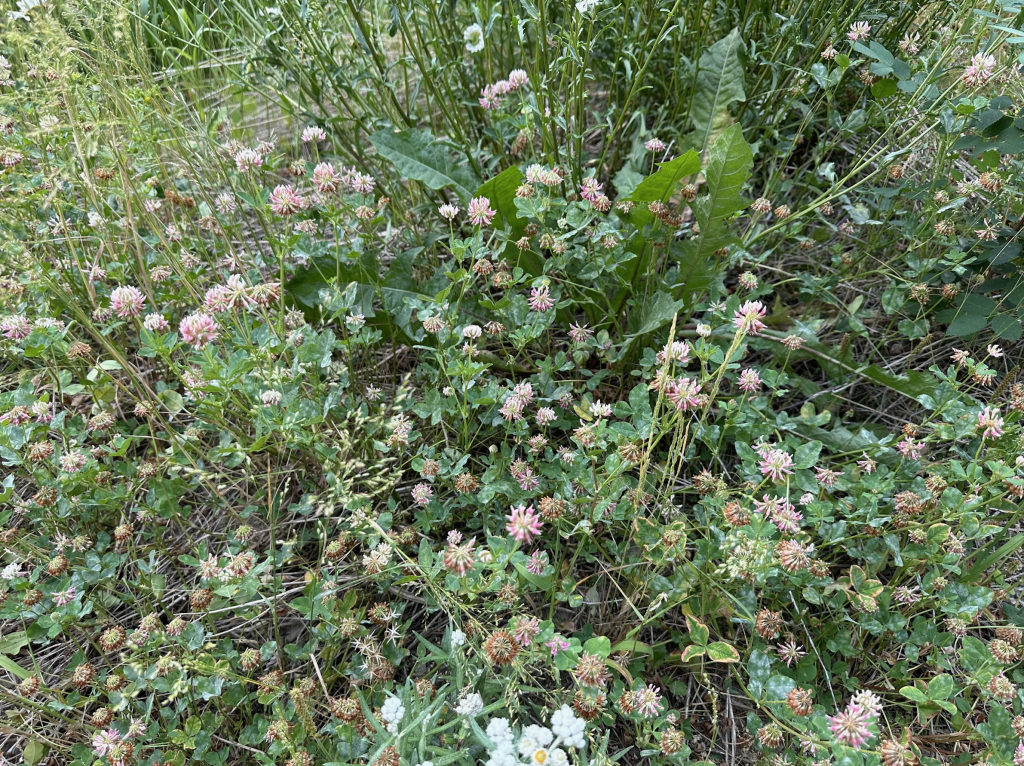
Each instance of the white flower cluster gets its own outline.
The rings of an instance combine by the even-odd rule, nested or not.
[[[493,718],[486,727],[486,734],[489,740],[490,758],[486,761],[485,766],[565,766],[569,763],[568,756],[563,748],[573,747],[578,748],[583,747],[586,741],[584,734],[585,722],[574,714],[569,706],[564,705],[551,717],[550,728],[536,725],[526,726],[517,739],[507,718]]]
[[[479,693],[470,693],[461,699],[456,708],[456,714],[474,717],[482,711],[484,706],[482,698]]]
[[[467,51],[474,53],[483,50],[485,43],[483,29],[479,23],[475,23],[465,28],[463,35]]]
[[[404,716],[406,711],[404,706],[398,698],[394,697],[389,697],[385,701],[381,709],[381,717],[386,723],[387,730],[392,734],[396,734],[398,730],[398,725]]]
[[[6,565],[0,574],[0,578],[7,580],[11,580],[18,577],[22,577],[23,575],[20,563],[17,562]]]

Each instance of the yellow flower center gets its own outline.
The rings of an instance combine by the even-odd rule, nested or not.
[[[544,749],[538,749],[533,756],[533,760],[538,766],[542,766],[546,762],[548,758],[548,752]]]

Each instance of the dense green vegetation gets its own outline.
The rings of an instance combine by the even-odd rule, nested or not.
[[[1020,596],[1024,451],[1022,190],[1024,7],[1014,2],[710,1],[325,2],[22,0],[0,22],[0,494],[1,756],[28,766],[342,765],[409,766],[673,764],[701,766],[1024,766],[1024,610]]]

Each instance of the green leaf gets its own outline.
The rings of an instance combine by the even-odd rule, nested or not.
[[[743,137],[740,125],[732,125],[717,137],[709,150],[707,167],[704,174],[709,192],[693,201],[692,207],[700,229],[700,235],[683,243],[679,283],[684,285],[688,276],[706,265],[717,251],[735,241],[735,236],[729,232],[724,220],[747,207],[748,202],[740,193],[750,174],[753,162],[753,152]]]
[[[370,291],[369,302],[371,306],[374,296],[372,286],[357,283],[368,281],[368,273],[378,271],[376,261],[370,256],[365,256],[365,263],[341,257],[329,256],[318,256],[311,259],[305,268],[297,271],[295,275],[285,286],[286,292],[296,304],[306,309],[312,310],[320,305],[320,292],[328,287],[332,281],[340,287],[347,286],[345,291],[352,290],[361,296],[362,291]],[[364,310],[365,316],[373,316]]]
[[[796,685],[795,681],[791,678],[778,674],[772,674],[765,687],[765,696],[770,700],[784,700],[788,694]]]
[[[986,722],[978,725],[978,730],[988,743],[993,744],[1003,755],[1007,762],[1013,754],[1019,739],[1014,731],[1009,711],[1000,705],[993,705],[988,713]]]
[[[949,537],[950,531],[950,526],[942,523],[937,523],[930,526],[926,534],[926,539],[929,544],[941,544]]]
[[[952,583],[941,592],[948,602],[942,605],[942,611],[951,614],[967,613],[971,617],[988,606],[994,598],[994,594],[991,589],[978,586],[967,586],[960,583]]]
[[[520,576],[540,590],[545,591],[549,590],[552,586],[552,576],[539,576],[529,572],[523,564],[514,562],[514,566]]]
[[[746,208],[748,203],[740,193],[749,176],[753,161],[752,150],[745,140],[740,125],[732,125],[717,136],[709,151],[705,177],[709,193],[695,200],[694,213],[703,230],[709,228],[711,224]]]
[[[637,185],[628,199],[638,204],[629,212],[629,221],[640,229],[655,218],[648,208],[648,203],[657,201],[666,202],[675,191],[678,184],[682,179],[699,173],[701,168],[700,159],[696,151],[691,150],[686,153],[668,162],[658,164],[660,168]]]
[[[444,413],[444,401],[437,389],[430,388],[426,393],[423,400],[413,407],[414,412],[420,417],[424,419],[430,418],[431,424],[436,426],[441,420]]]
[[[661,164],[659,170],[641,182],[634,190],[629,199],[636,204],[628,215],[628,220],[642,232],[654,219],[647,203],[658,201],[665,202],[671,197],[681,179],[700,173],[700,159],[695,151],[691,150],[685,154],[669,162]],[[655,249],[641,233],[631,239],[627,249],[637,257],[622,261],[617,268],[617,275],[626,286],[618,291],[613,300],[610,315],[617,318],[622,314],[626,300],[631,297],[640,279],[647,277]],[[630,313],[628,325],[632,327],[638,326],[634,313]],[[647,324],[642,319],[639,324]]]
[[[517,165],[508,168],[486,182],[478,188],[474,196],[487,198],[490,202],[492,208],[497,211],[494,221],[494,228],[503,228],[509,226],[511,233],[511,239],[515,240],[521,237],[528,222],[526,219],[520,218],[515,203],[515,192],[525,179]]]
[[[418,561],[420,568],[425,572],[429,572],[433,558],[433,555],[429,541],[425,536],[421,540],[418,552]]]
[[[987,320],[985,316],[976,314],[969,314],[965,313],[957,316],[950,324],[947,329],[947,335],[959,337],[965,337],[976,334],[985,328],[987,324]]]
[[[687,662],[697,658],[703,656],[705,652],[705,648],[704,646],[693,644],[695,645],[686,646],[681,655],[681,659],[683,662]]]
[[[928,699],[925,693],[915,687],[909,686],[905,686],[900,689],[900,693],[906,698],[916,702],[927,702]]]
[[[411,325],[412,309],[406,303],[406,298],[423,298],[425,289],[427,295],[433,295],[433,285],[420,286],[413,277],[413,265],[417,250],[407,250],[393,259],[383,280],[378,279],[380,268],[375,256],[366,253],[359,260],[338,258],[331,256],[318,256],[285,285],[286,292],[296,304],[307,310],[315,311],[320,303],[320,292],[328,288],[332,282],[339,286],[345,285],[360,301],[360,311],[367,316],[375,316],[371,306],[383,304],[388,313],[376,312],[380,328],[388,337],[399,333],[405,342],[412,343],[416,331]]]
[[[695,134],[695,144],[702,151],[707,148],[715,129],[729,119],[728,108],[735,101],[745,101],[744,74],[741,56],[745,48],[738,29],[733,29],[728,35],[712,45],[700,58],[690,109],[690,115]]]
[[[851,583],[855,590],[860,591],[861,588],[868,579],[866,573],[862,567],[855,565],[850,568],[850,577]]]
[[[653,332],[670,323],[674,317],[685,304],[685,300],[674,300],[671,294],[659,290],[654,296],[643,303],[637,319],[635,320],[639,326],[635,331],[629,334],[633,337]]]
[[[947,335],[962,337],[972,335],[984,329],[988,322],[988,318],[997,308],[996,302],[991,298],[974,293],[966,295],[955,316],[947,329]]]
[[[379,288],[382,301],[386,309],[394,314],[405,307],[405,298],[410,297],[422,297],[422,292],[413,275],[416,252],[412,251],[406,251],[399,255],[391,262],[386,275]]]
[[[817,462],[823,445],[820,441],[811,441],[801,445],[795,450],[794,457],[794,467],[798,469],[806,469],[810,468]]]
[[[606,658],[611,655],[611,644],[608,638],[602,636],[589,639],[583,645],[584,651]]]
[[[198,622],[193,622],[188,625],[181,635],[189,649],[194,651],[199,649],[203,644],[205,636],[205,630],[202,624]]]
[[[976,559],[975,563],[965,573],[961,579],[965,583],[969,584],[980,578],[982,574],[992,566],[1013,554],[1024,544],[1024,534],[1018,534],[1005,543],[996,550]],[[994,540],[981,550],[982,553],[998,541]]]
[[[929,322],[927,318],[924,318],[914,321],[907,319],[901,320],[898,324],[898,328],[901,334],[909,339],[914,340],[922,338],[929,333]]]
[[[1022,334],[1022,329],[1021,324],[1015,317],[1005,314],[997,314],[991,318],[991,326],[995,336],[1008,341],[1014,342],[1020,339]]]
[[[629,396],[629,402],[632,413],[632,422],[640,437],[646,439],[650,437],[653,413],[650,401],[650,392],[647,384],[641,383],[632,389]]]
[[[48,747],[43,743],[37,740],[32,740],[25,745],[23,752],[23,759],[27,766],[35,766],[41,762],[48,751]]]
[[[10,633],[0,638],[0,654],[9,655],[14,655],[19,653],[28,643],[27,633],[23,630]]]
[[[891,389],[915,399],[923,394],[935,397],[938,385],[937,379],[929,373],[914,371],[908,371],[905,375],[899,376],[890,373],[875,365],[871,365],[858,372],[866,377]]]
[[[714,662],[729,663],[735,663],[740,661],[740,656],[737,650],[729,644],[721,641],[711,642],[707,647],[707,653],[709,658]]]
[[[751,694],[755,697],[760,697],[769,678],[772,661],[770,657],[760,650],[756,649],[751,652],[747,662],[748,688]]]
[[[879,580],[869,579],[864,581],[862,585],[858,589],[859,594],[873,598],[876,598],[880,596],[884,589],[883,585]]]
[[[538,276],[543,273],[544,263],[543,258],[531,250],[521,251],[515,246],[515,241],[522,237],[528,221],[520,217],[515,194],[525,178],[517,166],[511,166],[479,187],[474,196],[487,198],[491,206],[497,213],[492,223],[495,229],[509,228],[508,242],[502,253],[506,260],[522,267],[533,276]]]
[[[20,666],[17,662],[6,656],[0,655],[0,666],[9,672],[23,679],[26,679],[32,675],[31,673]],[[21,631],[22,635],[24,635],[24,631]]]
[[[876,99],[882,99],[896,94],[897,90],[897,85],[895,80],[889,78],[885,78],[877,81],[871,88],[872,94]]]
[[[704,624],[691,615],[685,615],[686,624],[690,635],[690,639],[695,643],[703,647],[707,645],[709,637],[709,630]]]
[[[168,413],[175,414],[182,411],[185,406],[183,397],[177,392],[171,389],[166,389],[160,392],[157,396]]]
[[[853,45],[854,50],[864,54],[876,60],[890,65],[894,60],[894,56],[889,52],[879,43],[873,41],[868,45],[858,42]]]
[[[612,184],[621,199],[627,199],[639,184],[644,180],[644,174],[627,164],[618,171],[612,180]]]
[[[166,589],[166,574],[154,574],[149,577],[150,589],[154,596],[158,599],[162,598]]]
[[[798,421],[795,425],[796,432],[810,439],[816,439],[823,442],[826,447],[835,452],[844,452],[859,453],[878,446],[880,440],[878,436],[866,428],[863,424],[853,423],[849,427],[843,426],[837,426],[830,431],[823,428],[806,424]]]
[[[428,130],[409,129],[397,132],[385,129],[371,135],[370,139],[379,154],[392,162],[403,178],[419,181],[431,189],[452,188],[463,203],[467,204],[473,196],[473,190],[480,186],[480,181],[472,170],[453,161],[451,147],[437,140]]]
[[[952,692],[954,684],[952,676],[948,674],[943,674],[934,678],[928,682],[928,687],[927,696],[933,701],[943,700],[947,699]]]
[[[649,654],[653,651],[651,646],[638,641],[630,639],[626,639],[616,644],[612,647],[612,653],[621,652],[625,652]]]

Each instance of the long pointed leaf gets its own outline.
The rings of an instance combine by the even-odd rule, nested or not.
[[[691,150],[681,156],[659,165],[659,170],[649,176],[636,186],[629,198],[634,203],[648,203],[656,201],[667,202],[675,191],[678,184],[682,179],[700,172],[700,159],[696,151]],[[655,218],[645,204],[638,204],[629,213],[630,222],[640,229]]]
[[[452,150],[445,144],[437,140],[429,131],[410,129],[402,131],[381,130],[373,134],[370,139],[379,154],[392,162],[404,178],[420,181],[431,189],[452,188],[463,203],[467,204],[480,182],[471,169],[456,163],[452,158]]]
[[[702,151],[707,148],[715,129],[722,124],[730,105],[737,101],[745,101],[744,76],[741,54],[745,48],[738,29],[733,29],[727,36],[714,44],[701,55],[690,112],[690,116],[695,132],[695,144]]]
[[[741,191],[750,175],[753,162],[753,155],[750,147],[744,139],[739,125],[732,125],[717,136],[709,151],[708,163],[705,172],[708,193],[696,199],[692,207],[700,229],[700,235],[684,243],[681,248],[680,283],[676,285],[676,294],[683,290],[688,280],[710,270],[709,265],[716,251],[733,242],[735,238],[725,225],[725,219],[745,208],[749,202],[742,197]],[[690,285],[690,291],[696,288]]]

